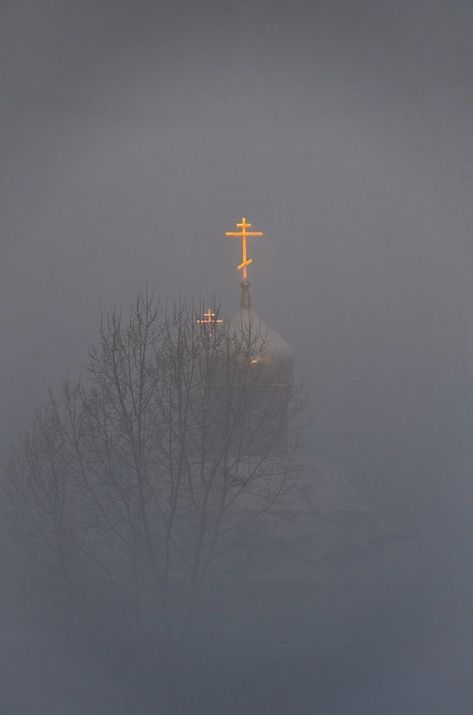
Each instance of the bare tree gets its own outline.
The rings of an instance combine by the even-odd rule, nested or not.
[[[40,409],[28,434],[18,443],[6,473],[5,488],[16,539],[78,606],[113,590],[126,602],[136,622],[142,625],[159,617],[169,649],[187,634],[205,583],[208,577],[225,574],[247,561],[258,535],[268,527],[267,516],[282,504],[298,476],[296,461],[299,433],[295,420],[301,406],[291,382],[291,368],[274,358],[268,365],[268,338],[256,325],[198,324],[196,308],[185,301],[161,310],[152,297],[140,297],[125,320],[118,311],[101,321],[98,344],[90,350],[87,378],[75,383],[68,378]]]

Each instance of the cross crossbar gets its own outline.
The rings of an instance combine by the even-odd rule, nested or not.
[[[242,270],[242,277],[245,282],[248,280],[248,272],[247,267],[253,263],[253,259],[247,257],[247,238],[252,237],[259,237],[265,235],[260,231],[248,231],[247,228],[252,228],[252,224],[247,222],[244,216],[241,221],[236,224],[237,228],[241,228],[241,231],[229,231],[224,233],[228,237],[238,237],[242,239],[242,262],[237,266],[237,270]]]

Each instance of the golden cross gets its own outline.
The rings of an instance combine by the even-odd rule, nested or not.
[[[219,323],[224,323],[223,319],[217,319],[216,315],[217,315],[215,311],[209,310],[203,314],[203,318],[197,320],[197,324],[208,325],[215,325]]]
[[[241,223],[236,224],[237,228],[241,228],[241,231],[231,232],[227,232],[224,234],[228,237],[240,237],[242,240],[242,262],[238,265],[237,270],[242,270],[242,275],[243,281],[248,281],[248,272],[247,268],[253,261],[253,259],[247,257],[247,238],[250,237],[264,236],[263,232],[251,231],[247,231],[247,229],[252,227],[252,223],[247,223],[246,218],[242,217]]]

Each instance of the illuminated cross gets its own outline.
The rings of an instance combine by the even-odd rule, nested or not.
[[[217,319],[217,315],[215,311],[208,309],[206,313],[203,314],[203,318],[197,320],[197,323],[203,325],[214,325],[225,322],[221,319]]]
[[[242,262],[238,265],[237,270],[242,270],[242,277],[245,282],[248,280],[248,272],[247,268],[253,261],[253,259],[247,257],[247,237],[254,237],[263,236],[263,232],[249,231],[247,229],[252,227],[252,223],[247,223],[246,218],[242,217],[241,223],[237,223],[236,226],[242,230],[234,232],[227,232],[224,234],[228,237],[240,237],[242,240]]]

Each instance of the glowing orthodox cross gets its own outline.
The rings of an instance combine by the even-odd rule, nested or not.
[[[220,323],[224,323],[223,319],[218,319],[215,311],[208,309],[206,313],[203,314],[203,318],[197,320],[197,323],[203,325],[211,325],[213,326]]]
[[[247,257],[247,237],[253,237],[264,236],[263,232],[255,231],[248,231],[247,229],[252,227],[252,223],[247,223],[246,218],[242,217],[241,223],[237,223],[236,226],[242,230],[238,231],[224,233],[228,237],[240,237],[242,240],[242,262],[238,265],[237,270],[242,270],[242,277],[245,283],[248,279],[248,272],[247,268],[253,261],[253,259]]]

